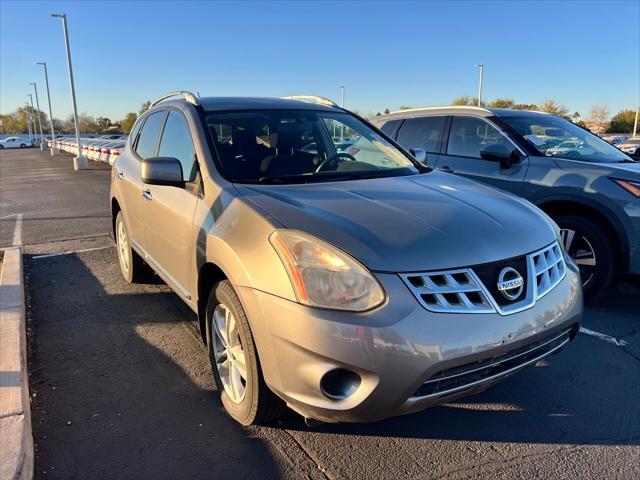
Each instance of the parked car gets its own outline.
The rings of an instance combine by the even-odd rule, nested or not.
[[[370,421],[415,411],[481,390],[563,347],[578,331],[583,305],[578,268],[562,249],[559,229],[548,217],[527,202],[466,179],[424,167],[365,120],[322,99],[200,98],[185,91],[158,99],[137,120],[124,149],[112,168],[111,195],[113,226],[121,272],[127,282],[144,281],[154,270],[198,316],[201,334],[208,347],[214,380],[226,411],[242,425],[265,422],[278,416],[286,404],[307,418],[330,422]],[[334,126],[352,130],[376,153],[363,162],[357,153],[338,152],[330,134]],[[302,149],[315,142],[315,153]]]
[[[0,149],[21,148],[25,148],[34,146],[30,140],[19,137],[8,137],[0,141]]]
[[[616,147],[628,155],[636,158],[640,158],[640,137],[631,138],[627,139],[624,143],[618,144]]]
[[[545,113],[503,109],[486,109],[471,107],[447,107],[405,110],[377,118],[377,123],[388,135],[406,148],[426,151],[427,163],[439,170],[462,175],[525,198],[549,214],[561,228],[565,248],[580,267],[585,296],[592,297],[606,290],[621,272],[640,274],[640,166],[627,155],[591,133],[559,117]]]

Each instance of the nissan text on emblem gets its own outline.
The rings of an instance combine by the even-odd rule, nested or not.
[[[497,288],[507,300],[516,300],[522,292],[524,287],[524,279],[516,270],[510,267],[506,267],[501,270],[498,279]]]

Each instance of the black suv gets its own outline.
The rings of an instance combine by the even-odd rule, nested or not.
[[[562,118],[547,113],[504,109],[487,109],[471,107],[444,107],[405,110],[378,117],[374,122],[388,135],[430,166],[442,171],[459,174],[526,198],[551,216],[562,229],[565,248],[580,267],[585,295],[592,297],[604,291],[621,272],[640,274],[640,163],[586,130]],[[351,148],[359,148],[356,142]]]

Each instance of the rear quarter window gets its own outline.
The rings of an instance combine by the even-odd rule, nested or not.
[[[402,120],[393,120],[386,122],[381,128],[381,130],[391,138],[395,138],[396,133],[398,129],[398,128],[402,122]]]

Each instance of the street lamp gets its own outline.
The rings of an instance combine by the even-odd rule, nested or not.
[[[28,129],[29,141],[32,142],[31,125],[30,121],[29,108],[28,102],[24,104],[26,105],[25,111]]]
[[[633,132],[633,138],[637,137],[636,136],[638,124],[639,116],[640,112],[640,108],[637,108],[635,118]]]
[[[344,108],[345,104],[345,86],[341,86],[341,107]],[[344,141],[344,124],[341,123],[341,139],[340,137],[341,143]]]
[[[41,151],[44,151],[44,147],[43,142],[44,139],[40,113],[39,100],[36,83],[35,82],[31,82],[28,84],[33,85],[35,93],[36,98],[37,116],[40,133],[40,147]]]
[[[67,19],[65,14],[51,14],[52,17],[62,18],[68,68],[74,116],[75,129],[78,148],[78,155],[74,159],[74,170],[79,170],[88,168],[88,161],[82,154],[82,149],[80,139],[80,133],[75,91],[69,40],[68,36]]]
[[[483,78],[483,71],[484,65],[482,64],[478,64],[475,66],[479,67],[479,81],[478,102],[478,107],[481,107],[482,101]]]
[[[47,67],[46,62],[36,62],[36,64],[44,66],[45,81],[47,93],[49,111],[49,115],[51,135],[51,144],[50,151],[52,157],[55,152],[55,134],[54,129],[52,112],[49,87]]]

